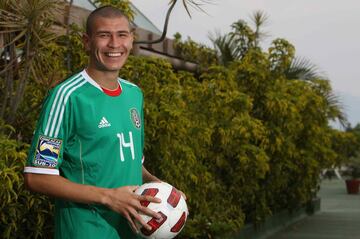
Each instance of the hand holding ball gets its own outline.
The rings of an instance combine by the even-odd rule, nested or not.
[[[143,219],[153,229],[149,230],[145,229],[144,227],[140,228],[140,233],[143,237],[151,239],[169,239],[174,237],[181,231],[185,224],[186,220],[188,216],[188,210],[186,202],[184,198],[178,190],[174,187],[167,183],[163,182],[154,182],[141,185],[135,192],[136,194],[141,195],[148,195],[159,198],[161,199],[161,203],[154,203],[146,201],[141,202],[142,206],[148,207],[150,209],[158,213],[162,216],[160,220],[143,214],[140,214]]]

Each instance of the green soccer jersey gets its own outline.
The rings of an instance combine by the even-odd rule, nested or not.
[[[51,91],[43,106],[29,153],[28,160],[24,172],[31,173],[60,175],[76,183],[108,188],[114,188],[129,185],[142,185],[142,163],[144,143],[143,110],[143,96],[141,90],[135,85],[119,78],[119,84],[121,88],[121,95],[113,97],[105,94],[101,88],[84,70],[61,83]],[[118,214],[100,205],[90,205],[75,203],[57,199],[55,209],[55,238],[69,239],[76,238],[96,239],[101,238],[135,238],[126,220]]]

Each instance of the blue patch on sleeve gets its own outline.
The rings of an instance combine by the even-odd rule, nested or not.
[[[34,166],[50,168],[55,168],[57,165],[61,147],[62,143],[62,140],[47,137],[43,136],[40,136],[36,147],[36,151],[35,156],[33,162]]]

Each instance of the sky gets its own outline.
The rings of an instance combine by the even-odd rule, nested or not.
[[[333,90],[342,103],[350,123],[354,126],[360,122],[360,77],[358,71],[360,67],[360,19],[360,0],[345,0],[341,1],[331,0],[210,0],[212,4],[204,3],[202,8],[206,13],[194,9],[190,9],[192,17],[188,16],[181,0],[179,0],[172,13],[168,29],[168,37],[173,38],[174,33],[179,32],[185,40],[189,35],[193,41],[211,46],[209,34],[219,30],[222,34],[230,32],[231,24],[241,19],[250,22],[250,17],[254,12],[260,10],[269,16],[267,24],[263,29],[270,35],[263,43],[262,47],[266,50],[271,41],[277,38],[284,38],[293,44],[296,49],[296,56],[306,58],[316,65],[321,73],[330,80]],[[131,2],[151,21],[160,29],[162,29],[169,0],[132,0]]]

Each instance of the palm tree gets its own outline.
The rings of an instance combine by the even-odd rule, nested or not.
[[[251,20],[254,26],[254,29],[251,28],[246,21],[240,20],[232,24],[231,27],[233,31],[228,34],[222,35],[216,31],[214,35],[210,34],[209,38],[213,44],[219,60],[223,65],[227,65],[232,62],[236,60],[241,60],[251,48],[259,48],[259,42],[268,35],[262,31],[262,27],[266,24],[268,17],[263,11],[257,11],[251,16]]]
[[[232,62],[241,58],[241,57],[238,53],[237,46],[233,40],[229,35],[223,35],[222,36],[220,32],[215,32],[215,35],[210,35],[209,37],[212,42],[214,46],[217,57],[220,63],[221,64],[226,66],[230,64]]]
[[[209,37],[213,44],[220,63],[226,66],[232,62],[241,60],[247,53],[250,49],[259,49],[261,40],[268,36],[262,29],[266,24],[268,17],[263,11],[257,11],[252,15],[251,19],[254,26],[251,28],[245,21],[240,20],[232,24],[232,32],[222,35],[217,31],[214,35],[210,35]],[[286,79],[293,80],[303,80],[315,83],[318,80],[323,80],[327,81],[326,77],[319,73],[318,68],[307,59],[295,57],[295,49],[290,43],[283,39],[277,39],[273,41],[272,45],[269,49],[269,58],[271,65],[271,71],[275,74],[282,74]],[[328,106],[328,110],[327,114],[329,119],[334,120],[338,120],[342,126],[346,127],[348,123],[341,100],[334,93],[331,89],[323,88],[319,87],[319,92],[325,100]]]
[[[319,92],[323,97],[328,105],[328,109],[327,116],[329,120],[337,121],[341,124],[343,128],[346,128],[349,123],[345,112],[343,104],[340,99],[333,91],[328,83],[328,81],[324,75],[320,73],[318,67],[305,58],[294,57],[291,62],[289,66],[285,69],[284,74],[286,79],[293,80],[304,80],[316,84],[320,80],[327,82],[326,86],[322,86],[318,87]]]
[[[120,0],[116,2],[115,2],[111,0],[87,0],[88,2],[96,8],[99,6],[107,5],[111,5],[120,9],[128,16],[131,21],[134,17],[134,13],[129,4],[129,0]],[[178,0],[170,0],[169,3],[169,8],[168,8],[164,24],[163,31],[162,35],[157,39],[153,40],[138,40],[133,43],[136,44],[153,44],[162,42],[166,37],[168,25],[171,13],[176,4]],[[212,3],[212,0],[182,0],[183,5],[189,16],[191,17],[190,8],[190,7],[195,9],[196,10],[204,11],[202,7],[205,3],[206,4]]]
[[[25,0],[21,1],[11,0],[1,1],[0,10],[0,34],[2,34],[4,41],[4,49],[1,55],[0,74],[1,84],[0,92],[2,92],[0,117],[10,124],[14,123],[19,106],[23,99],[26,85],[31,77],[35,78],[43,75],[43,72],[49,64],[49,60],[44,57],[43,52],[56,37],[53,28],[56,18],[56,14],[61,13],[62,9],[58,1],[52,0]]]

